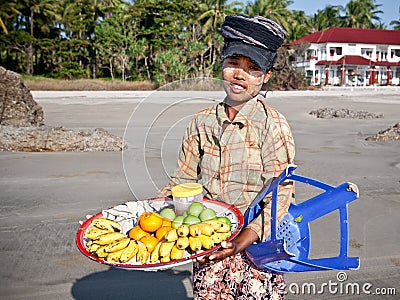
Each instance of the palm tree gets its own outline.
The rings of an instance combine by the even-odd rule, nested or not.
[[[120,6],[123,2],[123,0],[93,0],[94,16],[94,22],[97,22],[99,17],[106,19],[110,17],[112,12],[116,7]]]
[[[246,14],[263,16],[274,20],[283,26],[287,31],[293,25],[288,22],[292,21],[291,16],[292,11],[286,7],[290,6],[294,2],[290,0],[257,0],[252,4],[250,3],[247,7],[245,11]]]
[[[393,26],[393,29],[398,30],[400,30],[400,17],[399,20],[394,20],[390,22],[390,25]],[[400,14],[400,5],[399,7],[399,16]]]
[[[398,20],[394,20],[390,22],[390,25],[394,27],[392,28],[395,30],[400,30],[400,19]]]
[[[8,21],[13,19],[18,15],[22,13],[17,9],[17,1],[3,1],[0,5],[0,26],[4,33],[8,35],[8,31],[7,27]]]
[[[299,39],[300,38],[306,35],[310,34],[310,29],[312,29],[312,21],[310,17],[306,16],[304,11],[293,11],[292,16],[291,15],[290,19],[292,22],[290,27],[288,28],[286,40],[288,42]]]
[[[374,28],[378,26],[373,23],[373,20],[380,22],[381,18],[377,16],[379,14],[383,12],[377,9],[382,5],[376,5],[374,0],[352,0],[345,6],[345,12],[346,16],[345,17],[344,24],[342,24],[346,27],[359,28]]]
[[[26,28],[29,28],[30,39],[28,42],[28,46],[26,52],[26,71],[29,75],[33,73],[33,43],[35,31],[35,23],[36,19],[39,15],[43,18],[47,20],[45,23],[47,25],[55,22],[59,18],[58,7],[57,3],[52,0],[25,0],[20,2],[19,3],[20,7],[20,11],[24,14],[27,24]],[[36,29],[40,30],[39,28]]]
[[[342,21],[341,21],[343,17],[341,17],[340,12],[345,9],[341,6],[334,6],[328,5],[322,10],[317,10],[317,11],[316,15],[315,13],[313,19],[314,30],[318,31],[322,31],[331,27],[340,27]]]
[[[199,16],[198,21],[202,21],[203,27],[203,35],[208,31],[216,32],[223,22],[226,16],[240,12],[240,8],[244,5],[240,2],[236,1],[230,3],[226,0],[209,0],[205,2],[205,7],[210,8],[204,12]]]
[[[208,46],[209,56],[209,64],[211,69],[213,68],[216,62],[217,53],[218,45],[216,45],[215,33],[216,33],[222,24],[226,16],[233,14],[240,13],[243,7],[243,3],[235,1],[230,3],[226,0],[208,0],[204,2],[204,7],[210,8],[199,16],[198,20],[202,25],[202,32],[205,37],[204,39]]]

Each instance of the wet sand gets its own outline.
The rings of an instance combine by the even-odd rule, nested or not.
[[[165,271],[151,272],[117,270],[94,262],[81,255],[74,242],[79,220],[86,215],[135,198],[142,199],[153,197],[156,190],[167,181],[166,175],[175,165],[177,150],[189,115],[211,104],[212,99],[222,99],[222,92],[186,92],[153,94],[149,92],[33,92],[34,98],[44,109],[46,125],[74,128],[102,128],[120,136],[126,135],[130,145],[124,156],[119,152],[97,153],[18,153],[0,152],[1,169],[0,184],[1,215],[0,222],[0,264],[0,299],[192,299],[191,264]],[[365,138],[400,122],[400,88],[352,89],[337,89],[320,92],[274,92],[268,95],[268,102],[284,114],[291,125],[296,144],[297,173],[335,185],[349,181],[358,185],[361,197],[349,206],[350,222],[350,256],[360,256],[362,266],[356,271],[346,271],[347,280],[340,282],[335,271],[289,274],[285,277],[290,288],[287,299],[396,299],[396,296],[379,296],[371,294],[378,288],[394,288],[400,294],[400,232],[400,142],[366,142]],[[332,214],[312,225],[312,257],[332,256],[338,253],[337,214]],[[383,119],[318,119],[308,114],[311,110],[324,107],[345,108],[385,114]],[[344,290],[328,290],[328,282],[346,287],[346,283],[360,285],[371,284],[370,295],[360,290],[360,295]],[[296,194],[299,202],[308,198],[310,191],[299,186]],[[302,293],[301,288],[311,284],[316,287],[315,296],[306,290]],[[296,287],[301,291],[295,296]]]

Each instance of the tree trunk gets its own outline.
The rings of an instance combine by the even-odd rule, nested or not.
[[[137,56],[135,59],[135,72],[138,79],[140,79],[139,63],[139,59]]]
[[[113,69],[112,58],[110,58],[109,61],[110,68],[110,72],[112,79],[113,82],[114,80],[114,76]]]
[[[29,74],[33,74],[33,48],[32,41],[30,41],[27,48],[26,53],[26,73]]]
[[[148,80],[151,80],[149,69],[149,67],[147,61],[147,57],[145,57],[145,63],[147,75]]]
[[[29,74],[33,74],[33,44],[32,40],[34,36],[33,31],[34,33],[33,27],[34,21],[33,23],[34,13],[31,9],[29,24],[30,24],[30,34],[32,39],[29,41],[26,53],[26,73]]]

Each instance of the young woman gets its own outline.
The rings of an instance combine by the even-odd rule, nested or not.
[[[265,84],[269,81],[277,55],[277,50],[282,44],[286,34],[282,27],[273,21],[262,17],[250,17],[239,15],[227,16],[221,30],[224,40],[222,77],[227,97],[222,102],[196,114],[187,128],[179,155],[177,168],[167,186],[160,191],[160,196],[169,196],[174,185],[185,182],[202,182],[206,197],[233,204],[244,213],[250,203],[268,180],[280,174],[288,164],[294,163],[294,143],[290,128],[285,118],[278,112],[266,104],[259,94]],[[269,234],[269,199],[265,199],[266,206],[262,214],[241,231],[237,238],[230,242],[222,242],[222,249],[194,263],[193,280],[195,299],[282,299],[286,291],[283,275],[259,270],[246,256],[244,250],[251,244],[265,239]],[[289,183],[279,189],[279,199],[278,220],[286,213],[291,201],[294,201],[294,185]]]

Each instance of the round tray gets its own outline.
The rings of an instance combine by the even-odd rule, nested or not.
[[[220,244],[216,245],[210,249],[191,254],[187,250],[184,257],[178,260],[172,260],[166,264],[160,262],[143,264],[134,262],[120,263],[108,262],[99,258],[86,250],[86,243],[88,239],[84,237],[85,231],[90,227],[93,220],[102,217],[118,221],[122,224],[124,233],[126,233],[132,228],[137,225],[137,218],[145,211],[159,211],[165,207],[173,207],[173,203],[171,199],[167,198],[156,198],[147,200],[128,202],[98,213],[85,221],[79,228],[76,235],[76,244],[81,253],[90,259],[99,263],[122,269],[139,270],[157,270],[166,269],[189,263],[195,258],[212,253],[220,248]],[[230,219],[232,226],[231,230],[232,234],[226,241],[234,239],[240,232],[244,223],[244,219],[242,213],[235,206],[219,201],[211,200],[204,198],[203,202],[204,206],[215,210],[218,216],[225,216]]]

